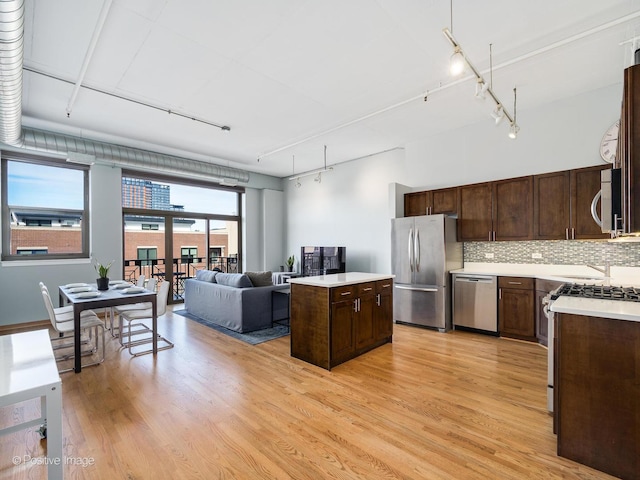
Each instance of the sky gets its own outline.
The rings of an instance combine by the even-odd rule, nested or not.
[[[83,172],[79,170],[51,167],[9,161],[8,166],[8,205],[28,207],[40,207],[83,210]]]

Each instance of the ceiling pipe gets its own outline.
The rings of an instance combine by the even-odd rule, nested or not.
[[[24,0],[0,0],[0,141],[9,144],[14,144],[21,138],[21,119],[23,51],[24,45]]]
[[[69,117],[73,109],[75,102],[93,55],[96,46],[100,36],[113,0],[105,0],[99,17],[91,39],[87,49],[83,63],[77,80],[70,98],[66,110],[68,118]]]
[[[173,156],[102,142],[56,133],[39,130],[23,127],[19,146],[24,149],[66,157],[70,162],[88,165],[97,164],[106,165],[134,170],[153,171],[185,177],[195,177],[218,182],[224,185],[235,185],[239,182],[248,183],[250,176],[249,172],[231,167],[226,167],[205,162]]]

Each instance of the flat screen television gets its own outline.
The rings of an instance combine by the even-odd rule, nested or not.
[[[302,276],[315,276],[329,274],[342,273],[346,272],[346,247],[331,247],[303,246],[301,249],[301,272]]]

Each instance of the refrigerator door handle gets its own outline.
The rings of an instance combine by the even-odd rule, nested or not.
[[[397,284],[396,283],[395,288],[405,290],[417,291],[432,292],[437,292],[439,288],[435,287],[420,287],[408,285],[401,285]]]
[[[413,230],[411,227],[409,231],[408,242],[408,256],[410,267],[410,271],[412,272],[414,271],[413,258]]]
[[[416,273],[420,271],[419,264],[420,266],[420,238],[419,231],[417,228],[416,231],[414,242],[414,260]]]

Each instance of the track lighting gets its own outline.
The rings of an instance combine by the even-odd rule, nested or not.
[[[288,180],[296,180],[295,186],[299,188],[301,186],[300,182],[300,178],[312,175],[317,175],[314,181],[321,184],[321,174],[325,172],[332,171],[334,167],[326,167],[326,150],[327,148],[325,144],[324,149],[324,168],[314,170],[304,173],[291,176]]]
[[[491,84],[486,82],[483,77],[470,61],[468,57],[464,54],[462,47],[457,42],[448,28],[444,28],[443,33],[454,49],[454,56],[459,54],[468,68],[472,71],[476,79],[476,87],[475,96],[478,98],[484,98],[487,93],[494,102],[496,106],[495,110],[490,114],[495,121],[495,124],[498,125],[506,118],[511,126],[509,134],[510,138],[515,138],[519,129],[515,117],[515,88],[514,91],[514,116],[512,117],[494,93]],[[511,131],[513,129],[513,135]]]

